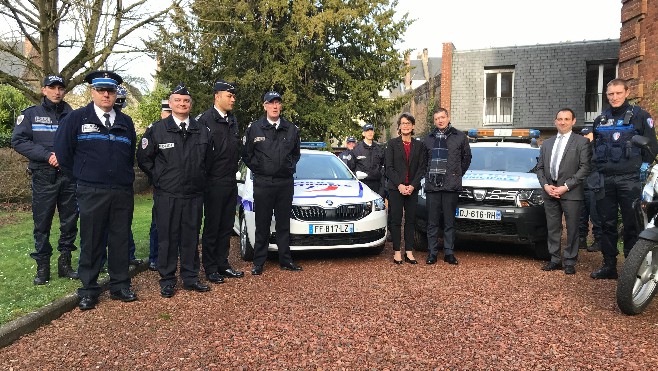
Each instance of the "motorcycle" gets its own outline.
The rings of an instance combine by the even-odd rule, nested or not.
[[[658,205],[658,163],[651,168],[642,192],[642,198],[634,202],[634,208],[636,213],[637,225],[645,228],[639,233],[639,238],[626,258],[622,266],[617,283],[616,297],[618,306],[622,312],[628,315],[636,315],[642,313],[652,300],[658,291],[658,229],[657,225]],[[632,144],[648,151],[648,139],[642,136],[636,135],[631,140]]]

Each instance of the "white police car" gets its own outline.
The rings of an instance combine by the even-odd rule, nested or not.
[[[472,139],[470,145],[473,157],[469,169],[463,177],[463,189],[459,196],[455,225],[457,240],[474,240],[522,244],[531,247],[538,258],[548,258],[546,220],[541,193],[541,187],[535,173],[539,152],[536,140],[540,134],[538,130],[506,129],[471,129],[467,134]],[[424,188],[419,191],[419,204],[417,209],[416,242],[420,249],[427,248],[426,225],[427,215]]]
[[[301,157],[297,165],[294,177],[294,193],[291,213],[290,234],[290,250],[369,249],[376,254],[383,250],[386,236],[386,213],[384,201],[379,195],[360,182],[344,163],[331,152],[303,149],[311,144],[302,143]],[[255,220],[253,192],[253,179],[251,171],[242,162],[238,175],[238,202],[235,215],[234,230],[240,237],[240,253],[243,260],[253,261],[253,245],[255,241]],[[274,219],[273,215],[270,230],[269,251],[277,251]]]

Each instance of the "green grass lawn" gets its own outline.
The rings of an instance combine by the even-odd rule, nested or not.
[[[72,280],[57,277],[57,259],[59,254],[56,250],[59,234],[59,220],[56,212],[52,227],[50,240],[54,250],[51,260],[51,281],[45,285],[37,286],[32,283],[36,270],[36,264],[29,254],[34,251],[33,226],[31,211],[0,212],[0,218],[8,221],[0,228],[0,324],[6,323],[43,306],[76,290],[80,285],[79,280]],[[135,208],[132,227],[136,246],[136,258],[148,259],[149,250],[149,232],[151,220],[152,194],[144,194],[135,196]],[[72,265],[75,269],[78,263],[79,249],[73,253]],[[79,237],[75,245],[79,247]],[[107,275],[101,273],[101,278]]]

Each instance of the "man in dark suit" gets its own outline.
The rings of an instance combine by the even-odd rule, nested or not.
[[[557,135],[548,139],[542,144],[537,169],[537,176],[540,183],[543,187],[543,196],[548,230],[548,249],[551,256],[551,261],[541,268],[545,271],[549,271],[561,269],[560,246],[562,231],[562,214],[565,218],[567,230],[567,242],[562,254],[565,274],[575,274],[575,265],[578,253],[578,229],[580,212],[584,198],[584,187],[583,182],[590,171],[591,147],[587,138],[572,133],[572,129],[576,122],[575,114],[571,109],[563,108],[556,114],[555,125],[558,131]]]

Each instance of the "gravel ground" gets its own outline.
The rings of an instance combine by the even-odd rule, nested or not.
[[[245,278],[229,280],[206,293],[194,293],[181,290],[171,299],[160,298],[156,272],[146,271],[132,281],[140,300],[132,303],[113,302],[105,292],[97,309],[86,312],[75,310],[0,351],[0,370],[142,369],[146,370],[231,369],[585,369],[655,369],[658,364],[658,305],[654,302],[643,315],[627,317],[617,309],[615,301],[615,281],[596,281],[589,278],[589,273],[600,265],[601,254],[582,252],[575,276],[565,276],[562,271],[546,272],[539,270],[543,263],[518,253],[457,250],[460,266],[450,266],[441,261],[433,266],[424,264],[425,253],[417,253],[418,265],[393,265],[391,244],[378,256],[349,253],[295,254],[296,262],[304,266],[304,272],[279,271],[276,260],[269,260],[263,275],[257,277],[249,275],[250,264],[237,259],[237,237],[233,237],[232,260],[236,268],[247,271]]]

